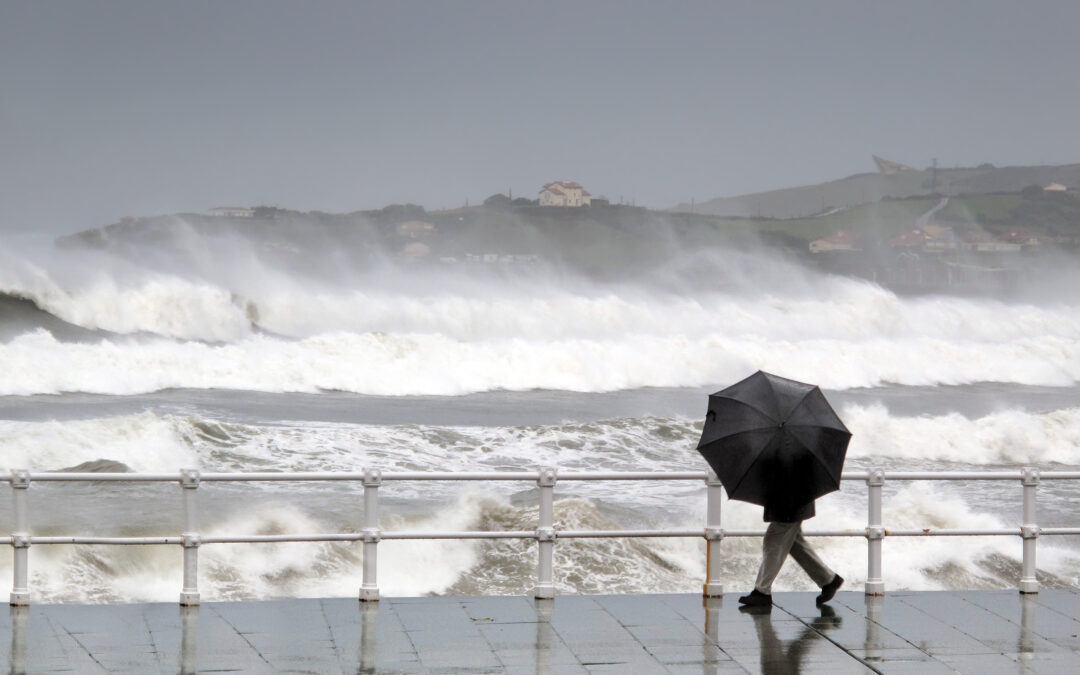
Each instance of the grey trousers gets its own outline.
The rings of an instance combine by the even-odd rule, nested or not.
[[[835,574],[828,566],[824,564],[811,548],[802,533],[801,522],[789,523],[773,522],[768,525],[763,542],[763,554],[754,588],[761,593],[771,594],[771,586],[782,567],[789,553],[818,586],[824,586],[834,578]]]

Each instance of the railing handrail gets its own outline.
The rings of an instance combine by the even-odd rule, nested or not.
[[[362,482],[367,472],[198,472],[202,482]],[[26,477],[35,482],[177,482],[181,473],[103,472],[25,472]],[[379,472],[383,481],[536,481],[539,471],[441,472]],[[701,481],[707,478],[708,471],[652,472],[558,471],[558,481],[605,481],[620,480],[643,481]],[[1020,480],[1023,476],[1023,469],[1009,471],[880,471],[886,480]],[[1080,471],[1039,471],[1041,480],[1080,480]],[[866,481],[872,471],[843,471],[841,481]],[[13,470],[7,474],[0,473],[0,482],[13,482],[17,471]]]
[[[92,472],[37,472],[14,470],[0,476],[13,490],[15,531],[0,539],[14,548],[14,582],[10,602],[14,605],[29,604],[27,549],[32,545],[182,545],[184,552],[184,581],[180,604],[198,605],[197,563],[199,546],[211,544],[309,542],[364,542],[361,600],[378,600],[376,568],[377,544],[382,540],[435,539],[533,539],[539,544],[536,597],[553,597],[553,545],[557,539],[703,537],[707,543],[707,576],[703,593],[709,597],[722,593],[719,544],[727,537],[761,537],[765,530],[726,530],[720,525],[721,485],[711,471],[562,471],[550,466],[527,471],[441,472],[382,472],[373,468],[358,472],[205,472],[187,468],[174,473]],[[868,570],[865,593],[878,596],[885,591],[881,573],[881,542],[886,537],[969,536],[1020,536],[1024,543],[1020,592],[1035,593],[1039,589],[1035,576],[1035,545],[1039,535],[1079,535],[1080,527],[1039,528],[1035,515],[1035,489],[1041,480],[1080,480],[1080,471],[1042,471],[1031,466],[1009,471],[892,471],[877,469],[843,472],[841,480],[866,482],[869,493],[868,524],[865,529],[820,530],[803,532],[806,537],[864,537],[868,543]],[[326,482],[330,481],[361,482],[364,488],[363,528],[358,532],[219,536],[198,533],[196,495],[202,482]],[[31,482],[179,482],[184,498],[184,527],[182,535],[125,537],[64,535],[36,537],[29,532],[27,493]],[[540,491],[538,527],[534,530],[498,531],[437,531],[381,530],[378,523],[378,487],[387,481],[535,481]],[[561,481],[704,481],[708,487],[705,529],[672,529],[582,530],[560,529],[555,526],[553,508],[554,486]],[[882,524],[882,487],[886,481],[924,481],[998,481],[1019,480],[1024,488],[1022,524],[1008,528],[962,529],[953,528],[889,529]]]

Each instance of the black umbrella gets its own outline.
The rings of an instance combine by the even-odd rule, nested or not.
[[[851,434],[837,416],[818,387],[760,371],[723,390],[710,395],[707,415],[698,449],[721,481],[729,498],[758,504],[781,513],[792,513],[820,496],[839,489],[842,468]]]

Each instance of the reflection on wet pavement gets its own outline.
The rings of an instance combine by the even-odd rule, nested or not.
[[[562,596],[550,601],[518,597],[385,598],[376,604],[340,599],[221,603],[185,608],[170,604],[105,606],[41,605],[11,608],[0,620],[12,639],[0,643],[0,657],[14,673],[65,670],[81,672],[143,671],[192,673],[208,670],[266,671],[283,670],[418,673],[439,671],[569,673],[602,670],[641,673],[971,672],[1080,672],[1080,593],[1072,590],[1052,590],[1025,596],[1012,591],[900,592],[878,597],[843,591],[828,605],[816,607],[813,593],[776,593],[772,608],[739,607],[734,596],[704,599],[697,595]]]

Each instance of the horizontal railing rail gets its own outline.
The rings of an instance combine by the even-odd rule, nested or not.
[[[202,545],[254,543],[363,542],[363,580],[359,595],[362,601],[378,601],[377,548],[381,540],[472,540],[521,539],[538,541],[537,582],[533,592],[538,599],[554,597],[553,546],[558,539],[703,537],[706,541],[707,561],[703,594],[713,597],[722,593],[720,543],[727,537],[762,537],[765,531],[724,529],[721,525],[721,484],[714,474],[705,471],[647,472],[560,471],[550,466],[531,471],[497,472],[383,472],[372,469],[358,472],[208,472],[186,469],[176,473],[109,473],[12,471],[1,479],[12,487],[14,524],[13,532],[0,540],[13,548],[13,584],[10,605],[29,604],[28,549],[33,545],[178,545],[183,548],[183,584],[179,599],[182,605],[199,605],[198,576],[198,551]],[[861,537],[868,540],[866,592],[869,596],[884,594],[881,543],[887,537],[978,536],[1018,536],[1023,540],[1022,571],[1018,589],[1023,593],[1038,593],[1036,574],[1036,543],[1039,536],[1080,535],[1080,527],[1039,527],[1036,517],[1036,488],[1042,480],[1080,480],[1080,471],[1041,471],[1031,466],[1011,471],[913,472],[876,469],[844,472],[840,480],[865,482],[868,487],[868,526],[862,529],[814,530],[803,532],[808,537]],[[363,526],[359,532],[218,536],[199,533],[196,496],[201,483],[226,482],[332,482],[360,482],[364,488]],[[30,534],[28,493],[31,483],[72,482],[179,483],[183,495],[184,529],[180,535],[127,537],[105,536],[37,536]],[[538,523],[535,530],[491,531],[380,530],[378,519],[378,487],[392,481],[534,481],[540,489]],[[557,529],[554,523],[554,487],[560,481],[704,481],[708,487],[704,529],[661,529],[583,530]],[[1004,528],[966,529],[933,528],[889,529],[882,523],[882,488],[886,481],[1019,481],[1023,488],[1023,507],[1020,525]]]

